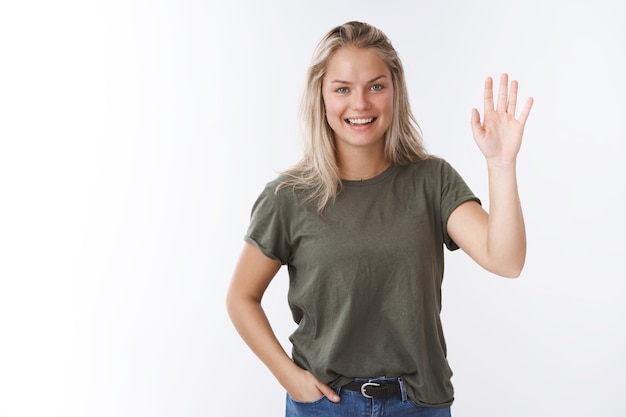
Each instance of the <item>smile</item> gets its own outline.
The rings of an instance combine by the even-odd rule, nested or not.
[[[352,125],[363,125],[371,123],[377,119],[373,117],[371,118],[367,118],[352,119],[350,118],[345,121]]]

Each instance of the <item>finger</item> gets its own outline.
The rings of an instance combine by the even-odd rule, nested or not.
[[[508,93],[508,74],[503,73],[500,78],[500,84],[498,94],[498,100],[497,104],[496,111],[505,112],[507,103]]]
[[[507,112],[511,117],[515,118],[516,107],[518,87],[518,82],[514,80],[511,83],[510,93],[509,94],[507,108]]]
[[[531,96],[530,98],[528,98],[522,110],[518,119],[518,121],[523,124],[524,126],[526,122],[531,110],[534,100]]]
[[[493,88],[493,80],[490,76],[485,80],[484,91],[484,113],[486,114],[490,112],[494,111]]]
[[[327,397],[330,401],[335,402],[339,402],[340,398],[338,394],[331,388],[327,385],[319,383],[317,387],[323,395]]]

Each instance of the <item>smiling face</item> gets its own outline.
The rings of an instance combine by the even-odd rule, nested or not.
[[[393,114],[393,89],[391,73],[385,62],[374,52],[365,48],[345,47],[338,50],[333,56],[329,62],[322,86],[322,94],[325,106],[327,120],[335,135],[335,142],[337,150],[340,154],[351,149],[359,148],[383,152],[384,146],[384,134],[391,125]]]

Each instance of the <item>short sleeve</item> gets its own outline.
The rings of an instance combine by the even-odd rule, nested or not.
[[[447,162],[442,160],[441,171],[441,213],[442,225],[444,236],[444,242],[447,248],[452,251],[460,248],[449,236],[447,230],[447,226],[448,218],[455,209],[462,204],[468,201],[475,201],[481,204],[481,201],[476,197],[457,171]]]
[[[286,211],[285,203],[276,192],[276,183],[269,183],[257,199],[253,206],[251,213],[250,223],[244,239],[247,242],[259,248],[266,257],[280,261],[283,265],[288,262],[290,254],[290,249],[287,223],[289,218]]]

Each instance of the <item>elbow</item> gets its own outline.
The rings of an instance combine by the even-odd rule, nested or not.
[[[230,290],[228,292],[225,299],[225,305],[226,311],[228,315],[231,320],[232,321],[234,313],[236,310],[236,303],[235,299],[232,294]]]
[[[520,277],[522,270],[522,268],[519,268],[515,269],[511,269],[504,272],[497,274],[502,277],[511,279],[515,279]]]
[[[229,316],[231,316],[234,309],[235,303],[233,299],[232,295],[230,291],[228,291],[228,292],[225,299],[225,304],[226,310]]]
[[[226,295],[225,302],[226,311],[231,321],[235,325],[240,319],[240,317],[245,316],[250,307],[256,307],[261,305],[261,298],[243,292],[231,286]]]
[[[504,278],[513,279],[519,278],[521,274],[522,270],[521,268],[506,268],[508,269],[500,268],[494,268],[492,269],[488,269],[488,271],[496,275]]]
[[[485,268],[492,273],[505,278],[514,279],[520,277],[524,267],[526,255],[525,250],[513,254],[509,254],[505,256],[500,256],[491,259],[491,262],[485,263],[489,266]]]
[[[525,260],[523,257],[522,259],[508,262],[500,265],[492,270],[490,271],[500,276],[505,278],[514,279],[520,277],[524,267]]]
[[[242,299],[240,295],[231,287],[228,291],[226,295],[225,302],[226,311],[232,322],[236,319],[237,313],[241,307],[241,301]]]

